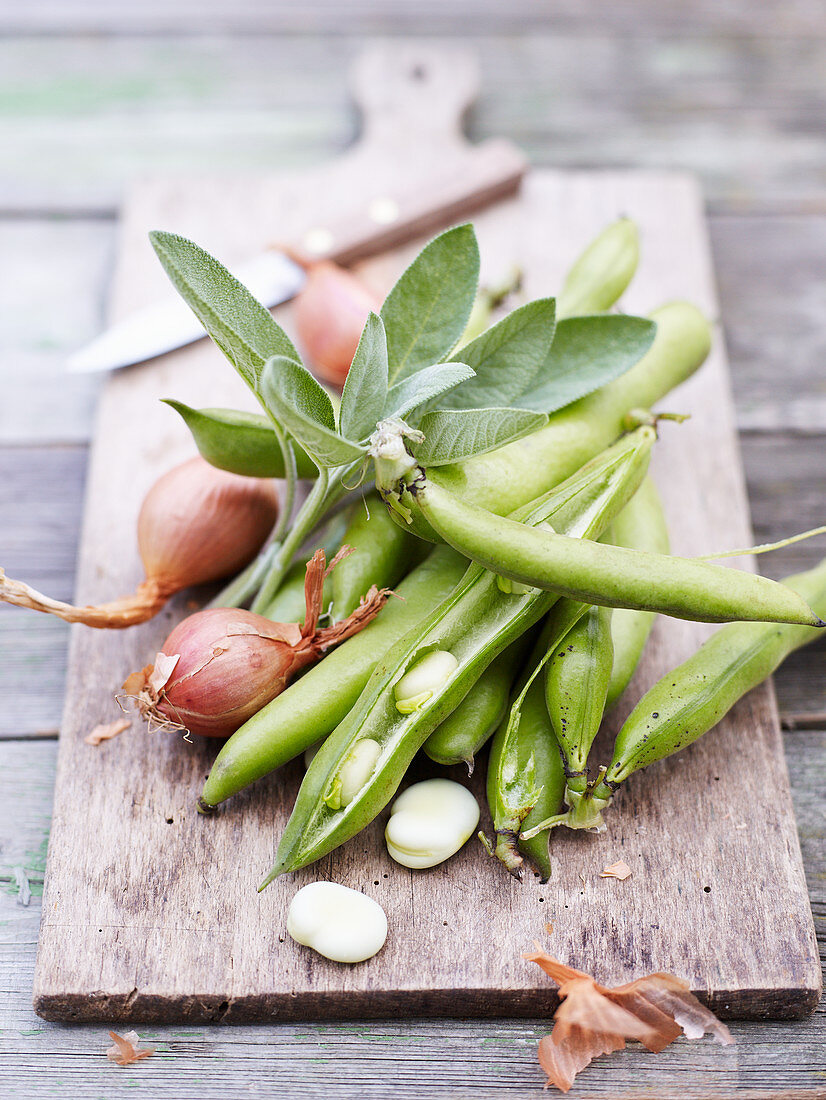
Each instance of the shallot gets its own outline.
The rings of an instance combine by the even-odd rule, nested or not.
[[[389,591],[372,586],[352,615],[331,627],[317,628],[322,609],[324,578],[350,548],[343,547],[327,567],[324,550],[318,550],[307,566],[305,582],[306,611],[304,624],[275,622],[248,611],[229,608],[209,608],[187,617],[172,631],[152,664],[130,676],[122,688],[150,724],[161,728],[184,729],[197,735],[227,737],[281,692],[300,669],[319,659],[326,651],[360,631],[373,619],[386,601]]]
[[[100,628],[125,628],[151,619],[174,594],[187,587],[212,582],[236,572],[252,560],[269,536],[278,514],[278,499],[274,484],[269,480],[241,476],[217,469],[198,456],[171,469],[153,484],[142,503],[137,524],[138,545],[146,577],[133,594],[103,605],[79,607],[51,599],[23,583],[6,577],[0,568],[0,600],[55,615],[67,621]]]
[[[326,260],[312,262],[293,256],[307,270],[307,279],[294,303],[297,334],[309,363],[322,380],[339,387],[343,384],[356,351],[363,328],[371,311],[378,312],[381,302],[356,276],[346,269]]]

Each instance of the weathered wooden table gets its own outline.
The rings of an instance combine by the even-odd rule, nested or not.
[[[705,183],[756,535],[760,540],[823,522],[826,503],[824,464],[826,255],[826,23],[816,2],[708,5],[562,3],[553,14],[530,0],[501,5],[475,0],[366,3],[279,2],[113,5],[96,0],[9,6],[0,2],[0,204],[0,560],[9,572],[60,598],[70,598],[95,382],[62,375],[64,355],[98,330],[107,286],[118,197],[124,181],[143,171],[266,168],[308,164],[345,147],[356,125],[344,98],[344,73],[364,34],[427,33],[468,41],[481,55],[485,91],[469,123],[473,136],[501,133],[518,140],[538,164],[684,167],[699,172]],[[534,1052],[547,1021],[396,1021],[388,1023],[141,1029],[159,1048],[154,1058],[124,1070],[105,1061],[105,1028],[46,1025],[31,1012],[30,995],[65,660],[66,627],[57,621],[4,608],[0,613],[0,907],[3,930],[0,964],[0,1094],[14,1096],[151,1097],[322,1095],[330,1097],[538,1095],[543,1079]],[[594,1064],[569,1094],[580,1097],[826,1097],[826,1012],[808,1021],[735,1025],[736,1048],[680,1041],[656,1058],[637,1047]],[[776,678],[800,834],[820,941],[826,944],[826,669],[823,644],[796,655]],[[772,576],[814,563],[826,545],[818,539],[762,561]]]

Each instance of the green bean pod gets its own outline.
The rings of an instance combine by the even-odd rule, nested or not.
[[[224,744],[213,765],[199,800],[199,809],[206,812],[301,753],[308,747],[327,735],[341,722],[358,698],[382,653],[422,619],[456,587],[466,570],[467,561],[446,546],[440,546],[397,587],[398,599],[390,599],[378,617],[359,633],[331,652],[237,730]]]
[[[546,427],[488,453],[430,471],[433,481],[462,499],[504,516],[561,482],[622,435],[627,412],[638,407],[649,408],[695,372],[707,357],[711,344],[711,327],[701,312],[690,303],[676,301],[660,307],[649,316],[658,324],[654,343],[638,363],[614,381],[552,414]],[[415,514],[408,530],[434,542],[439,538],[421,515]],[[378,488],[393,490],[393,478],[385,485],[377,467]]]
[[[353,709],[322,746],[306,773],[271,870],[261,888],[278,875],[309,864],[345,842],[370,823],[393,796],[416,752],[437,726],[457,707],[489,664],[512,642],[537,622],[557,598],[552,594],[537,590],[509,595],[500,590],[496,576],[472,564],[459,585],[428,617],[380,658],[371,678]],[[551,523],[582,538],[598,537],[637,488],[647,468],[653,433],[641,428],[595,463],[537,502],[523,516],[526,523]],[[422,691],[422,667],[432,661],[440,674]]]
[[[741,697],[768,677],[792,651],[822,637],[818,630],[800,626],[735,623],[721,628],[689,659],[662,678],[644,695],[624,724],[617,737],[611,762],[602,780],[594,789],[594,797],[607,797],[633,773],[686,747],[715,726]],[[819,613],[826,615],[826,562],[825,558],[814,569],[785,578],[784,583],[797,592]]]
[[[747,571],[710,564],[704,561],[656,554],[575,538],[499,516],[460,499],[432,481],[427,472],[418,467],[407,474],[408,497],[447,543],[484,567],[520,583],[545,588],[572,599],[608,606],[652,611],[685,619],[709,622],[742,621],[780,622],[810,626],[826,626],[794,589]]]
[[[590,606],[557,645],[545,668],[545,699],[551,723],[562,754],[568,790],[580,793],[587,788],[587,760],[590,749],[602,721],[613,664],[613,650],[610,608]],[[560,601],[552,611],[551,617],[564,612],[569,601]]]
[[[670,549],[667,527],[661,501],[654,482],[649,475],[638,491],[612,525],[607,540],[615,545],[667,555]],[[654,613],[615,607],[611,616],[611,631],[614,655],[610,682],[605,705],[607,710],[620,698],[635,672],[654,622]]]
[[[339,621],[348,617],[357,606],[367,590],[374,584],[380,588],[393,588],[411,568],[420,562],[429,549],[422,541],[411,536],[395,524],[377,494],[370,494],[365,500],[356,503],[342,541],[353,550],[339,563],[331,575],[331,584],[334,620]]]
[[[549,647],[556,645],[573,624],[577,614],[586,607],[561,599],[553,609],[530,660],[527,673],[521,677],[510,706],[493,739],[488,763],[487,780],[487,797],[496,839],[495,855],[515,877],[521,877],[524,855],[539,869],[543,883],[550,877],[549,836],[544,833],[525,841],[521,831],[561,811],[566,776],[560,750],[548,713],[542,676],[536,669]],[[564,604],[566,612],[558,614]]]
[[[482,674],[472,690],[446,719],[429,736],[423,747],[425,754],[436,763],[449,766],[465,762],[470,775],[473,771],[475,755],[495,732],[508,710],[511,689],[530,645],[530,635],[523,635],[495,659]]]
[[[625,291],[637,269],[639,254],[639,239],[635,223],[630,218],[621,218],[601,232],[574,263],[567,275],[561,292],[557,298],[556,314],[558,319],[603,312],[611,308]]]

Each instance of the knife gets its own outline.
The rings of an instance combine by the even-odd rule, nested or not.
[[[389,190],[364,197],[341,220],[328,225],[307,227],[295,250],[313,259],[329,259],[344,265],[399,245],[517,191],[528,165],[524,156],[511,142],[493,138],[466,150],[460,163],[446,164],[443,173],[436,167],[425,183],[421,178],[394,193]],[[170,288],[169,296],[126,317],[69,357],[66,369],[75,373],[97,372],[139,363],[204,338],[204,328],[182,299]],[[306,277],[304,270],[275,247],[229,269],[266,307],[271,308],[290,299],[300,290]]]

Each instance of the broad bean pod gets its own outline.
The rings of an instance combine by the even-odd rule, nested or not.
[[[529,662],[527,671],[520,679],[510,706],[492,741],[487,774],[487,797],[495,834],[495,855],[515,877],[521,877],[524,855],[539,869],[542,882],[550,877],[549,837],[544,833],[523,841],[521,832],[559,812],[562,806],[565,776],[561,752],[548,714],[542,677],[537,668],[549,648],[557,645],[586,608],[571,601],[559,600],[552,610]]]
[[[660,496],[650,475],[612,525],[606,541],[620,546],[667,555],[671,549]],[[615,607],[611,615],[611,632],[614,655],[610,682],[606,700],[606,710],[611,708],[624,692],[635,672],[654,621],[654,613]]]
[[[202,456],[212,465],[230,472],[253,477],[284,478],[286,470],[283,452],[269,419],[264,415],[223,408],[195,409],[177,400],[165,399],[165,403],[175,409],[185,421]],[[315,464],[297,442],[293,440],[297,476],[301,478],[315,478],[318,472]]]
[[[362,631],[330,653],[236,731],[223,746],[212,767],[199,801],[201,812],[209,812],[217,805],[296,756],[336,728],[355,703],[383,652],[421,620],[454,589],[467,569],[467,561],[446,546],[440,546],[397,587],[398,599],[390,599],[379,616]]]
[[[363,501],[357,500],[342,541],[353,550],[337,566],[331,576],[331,586],[334,621],[341,621],[349,616],[370,586],[374,584],[379,588],[393,588],[407,572],[421,561],[428,551],[426,544],[403,531],[393,522],[377,494],[370,493]]]
[[[617,737],[611,762],[603,778],[594,789],[593,796],[606,798],[633,773],[686,747],[714,727],[740,698],[771,675],[791,652],[823,636],[818,630],[801,626],[736,623],[720,628],[695,654],[656,683],[642,698],[624,724]],[[813,569],[786,578],[784,583],[797,592],[819,613],[826,615],[826,562],[825,558]]]
[[[472,563],[458,587],[431,615],[383,655],[356,705],[319,750],[305,776],[291,817],[282,836],[274,865],[261,888],[278,875],[308,865],[350,838],[371,822],[392,797],[414,755],[437,726],[455,709],[494,658],[542,617],[557,597],[541,590],[510,596],[500,591],[496,576]],[[598,537],[635,491],[646,471],[654,434],[649,427],[640,429],[562,486],[539,500],[522,516],[526,524],[549,522],[582,538]],[[396,686],[434,654],[452,658],[452,672],[423,695],[415,710],[397,697]],[[350,792],[354,773],[359,772],[361,787],[345,800],[340,796],[345,782]]]
[[[323,548],[328,561],[331,561],[342,545],[347,527],[346,511],[333,516],[314,536],[312,551],[299,554],[296,560],[290,568],[279,591],[262,612],[264,616],[275,622],[298,622],[303,624],[305,613],[305,580],[307,563],[316,549]],[[343,563],[339,562],[335,570],[325,578],[323,590],[323,606],[326,610],[332,602],[332,578]]]
[[[421,467],[407,473],[408,496],[447,543],[484,567],[523,584],[542,587],[576,600],[608,606],[652,611],[684,619],[710,622],[743,621],[777,622],[811,626],[826,626],[795,590],[748,571],[713,565],[704,561],[657,554],[578,539],[549,530],[530,527],[511,518],[498,516],[460,499],[435,483]]]
[[[587,788],[587,761],[591,746],[602,722],[613,663],[613,648],[611,624],[611,609],[598,606],[584,607],[582,615],[566,635],[555,634],[559,639],[545,668],[545,699],[550,720],[563,757],[567,791],[581,793]],[[551,619],[564,612],[573,601],[560,601],[550,614]]]
[[[639,256],[639,240],[636,226],[630,218],[620,218],[598,235],[571,267],[557,300],[556,313],[558,319],[607,311],[621,297],[636,272]]]

